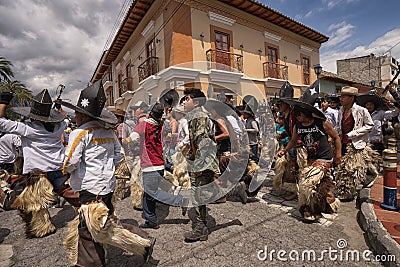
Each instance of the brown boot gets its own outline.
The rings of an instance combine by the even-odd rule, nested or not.
[[[184,234],[184,241],[186,242],[190,242],[205,241],[208,239],[209,231],[206,225],[203,221],[198,221],[194,229],[191,231]]]

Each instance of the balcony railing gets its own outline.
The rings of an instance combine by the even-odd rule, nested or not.
[[[132,91],[132,78],[125,78],[121,83],[119,90],[119,96],[120,96],[124,93],[128,91]]]
[[[278,63],[268,62],[264,62],[263,65],[264,78],[274,78],[279,79],[288,80],[288,66],[279,64]]]
[[[221,50],[214,50],[210,49],[206,51],[206,56],[208,64],[208,68],[210,69],[214,68],[216,69],[225,70],[229,71],[236,70],[240,72],[243,72],[243,56],[239,54],[236,54]]]
[[[138,72],[139,82],[140,82],[150,76],[156,74],[159,70],[158,61],[158,57],[149,57],[140,65],[138,67]]]

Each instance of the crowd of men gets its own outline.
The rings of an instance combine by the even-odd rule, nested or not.
[[[143,255],[145,262],[151,257],[156,238],[149,235],[144,229],[160,229],[160,224],[156,212],[157,202],[181,208],[184,217],[188,207],[194,207],[197,216],[194,227],[183,235],[186,242],[206,241],[210,233],[207,221],[207,205],[211,203],[222,204],[231,199],[239,199],[244,205],[250,197],[255,197],[261,185],[255,191],[248,188],[259,167],[268,165],[262,155],[263,115],[254,102],[244,100],[241,106],[232,107],[233,94],[223,93],[216,99],[208,99],[199,88],[186,88],[180,100],[175,90],[166,90],[155,103],[136,102],[125,111],[119,109],[112,112],[105,109],[106,97],[100,80],[81,91],[76,105],[60,100],[52,101],[46,89],[34,97],[30,107],[12,107],[11,111],[22,116],[24,121],[19,122],[6,119],[6,110],[13,96],[9,93],[0,93],[0,146],[5,153],[0,153],[0,168],[5,173],[12,173],[18,150],[23,156],[24,189],[13,201],[12,207],[19,210],[26,227],[27,238],[40,238],[55,232],[48,209],[59,196],[75,208],[77,215],[69,224],[65,245],[71,264],[79,266],[101,266],[106,262],[104,244],[111,244],[136,255]],[[376,178],[380,166],[373,165],[384,149],[383,124],[397,118],[399,110],[377,95],[359,96],[357,87],[343,87],[339,95],[319,95],[315,83],[298,99],[293,99],[293,88],[286,82],[280,90],[280,96],[272,106],[275,116],[276,144],[274,187],[276,191],[289,192],[281,196],[289,201],[298,198],[297,208],[303,220],[315,222],[325,213],[336,213],[341,201],[352,201],[360,184],[367,186],[373,181],[364,179],[369,171]],[[130,179],[132,207],[141,211],[144,221],[139,227],[122,223],[114,214],[115,191],[120,189],[117,179]],[[75,111],[74,120],[75,126],[71,128],[71,120],[63,110],[62,105]]]

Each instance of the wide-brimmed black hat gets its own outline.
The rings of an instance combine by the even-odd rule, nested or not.
[[[164,105],[159,102],[155,102],[150,108],[150,116],[154,118],[155,120],[159,121],[161,120],[164,113]]]
[[[51,99],[50,95],[47,89],[44,89],[42,92],[35,96],[31,100],[31,107],[15,107],[11,108],[11,111],[28,118],[35,120],[46,122],[60,122],[64,120],[65,116],[60,112],[52,108],[53,103]]]
[[[250,105],[245,105],[243,111],[242,109],[241,113],[246,113],[252,115],[250,116],[254,116],[255,112],[255,111]]]
[[[216,110],[221,116],[226,116],[236,114],[236,112],[228,105],[226,103],[219,100],[208,98],[205,104],[204,103],[204,108],[209,111],[212,109]]]
[[[166,89],[161,92],[159,100],[160,104],[164,106],[165,107],[173,107],[177,105],[179,101],[179,95],[176,90],[172,89]]]
[[[312,85],[308,87],[301,97],[297,100],[291,99],[280,99],[284,102],[285,102],[290,105],[296,107],[310,111],[314,117],[322,119],[326,119],[325,115],[318,109],[314,106],[319,96],[319,82],[317,79]]]
[[[294,89],[290,82],[286,81],[285,81],[283,85],[281,87],[279,91],[279,98],[282,99],[294,99]]]
[[[89,116],[103,122],[110,124],[116,124],[118,121],[115,115],[111,112],[103,111],[106,102],[106,98],[101,79],[90,86],[82,90],[78,100],[77,106],[72,104],[61,100],[56,100],[55,102],[60,104],[75,111]]]
[[[358,96],[357,99],[358,104],[364,107],[367,102],[373,102],[376,108],[380,107],[381,108],[387,108],[385,101],[382,97],[377,94],[375,90],[370,90],[370,91],[364,94]]]
[[[248,106],[250,107],[252,112],[255,113],[258,109],[259,105],[258,101],[254,96],[250,95],[247,95],[243,97],[243,101],[242,101],[244,106]]]

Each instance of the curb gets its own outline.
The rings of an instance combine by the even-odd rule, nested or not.
[[[382,223],[378,220],[374,210],[373,204],[371,202],[370,195],[371,189],[368,188],[360,189],[359,196],[357,199],[357,207],[359,210],[357,214],[357,221],[364,232],[364,236],[370,248],[375,255],[395,255],[395,261],[389,262],[381,262],[385,266],[400,266],[400,246],[390,235],[385,228]]]

